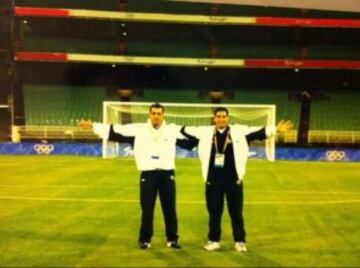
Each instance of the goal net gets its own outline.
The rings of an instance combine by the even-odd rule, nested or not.
[[[173,123],[178,125],[193,126],[207,126],[213,124],[213,110],[218,106],[226,107],[229,111],[229,123],[246,125],[252,127],[275,126],[275,119],[276,109],[275,105],[255,105],[227,104],[223,103],[219,104],[200,104],[178,103],[161,103],[165,108],[165,119],[167,123]],[[147,102],[103,102],[103,124],[125,124],[132,123],[147,122],[149,114],[149,106],[153,103]],[[272,137],[262,142],[256,142],[250,150],[250,155],[257,157],[265,156],[269,161],[275,161],[275,137]],[[102,154],[104,158],[108,158],[121,156],[119,143],[109,141],[104,139],[102,146]]]

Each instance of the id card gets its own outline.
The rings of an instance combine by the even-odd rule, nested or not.
[[[225,155],[224,154],[216,153],[215,155],[214,162],[214,166],[217,168],[223,168],[224,166],[225,159]]]

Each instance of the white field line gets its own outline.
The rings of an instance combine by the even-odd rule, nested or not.
[[[250,190],[243,190],[245,191],[263,193],[276,193],[293,194],[297,194],[301,195],[308,194],[318,194],[329,195],[333,194],[340,195],[359,195],[360,197],[360,192],[352,192],[340,191],[342,192],[334,191],[330,191],[332,190],[326,191],[303,191],[285,190],[254,190],[248,189]]]
[[[46,201],[69,202],[79,202],[102,203],[124,203],[139,204],[139,200],[129,199],[105,199],[83,198],[67,198],[47,197],[43,197],[9,196],[0,196],[0,200],[6,200],[29,201]],[[351,204],[360,203],[360,199],[353,199],[349,200],[340,200],[320,201],[322,200],[314,201],[245,201],[244,205],[320,205],[343,204]],[[189,200],[182,200],[176,202],[179,204],[205,204],[205,201]]]
[[[0,188],[66,188],[64,189],[69,188],[69,189],[74,188],[94,189],[109,189],[136,188],[140,187],[138,185],[130,186],[115,186],[107,185],[109,186],[103,185],[105,186],[98,185],[100,186],[94,185],[51,185],[31,184],[2,184],[1,183]]]
[[[132,186],[128,185],[124,186],[100,185],[99,186],[95,185],[53,185],[31,184],[0,184],[0,188],[59,188],[70,189],[74,188],[85,189],[124,189],[137,188],[140,186],[136,185]],[[332,195],[359,195],[360,197],[360,192],[348,192],[344,191],[340,192],[336,191],[304,191],[282,190],[264,190],[246,189],[243,191],[247,192],[268,193],[272,193],[295,194],[301,194],[299,195],[307,194],[311,194]],[[190,187],[185,187],[188,188]]]

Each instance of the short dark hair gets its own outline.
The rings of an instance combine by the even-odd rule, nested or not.
[[[227,108],[223,107],[219,107],[215,108],[213,113],[215,117],[217,113],[220,112],[225,112],[228,117],[229,113],[229,112]]]
[[[149,111],[150,113],[153,108],[158,108],[162,109],[162,112],[166,111],[165,110],[164,106],[159,103],[154,103],[149,107]]]

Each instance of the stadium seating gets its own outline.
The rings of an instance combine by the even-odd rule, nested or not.
[[[52,38],[40,36],[30,36],[24,40],[24,49],[30,51],[44,51],[57,52],[78,53],[101,54],[117,54],[117,46],[116,42],[101,40],[92,41],[88,39],[84,39],[76,38],[78,39],[70,38]],[[97,43],[94,45],[89,45],[89,42]]]
[[[25,112],[27,125],[75,125],[77,120],[84,118],[98,121],[102,121],[102,102],[106,100],[111,101],[120,101],[119,97],[106,95],[105,88],[97,87],[76,87],[25,85],[24,89],[25,99]],[[330,93],[330,99],[312,103],[310,129],[315,130],[360,130],[360,117],[358,112],[360,100],[360,95],[355,92],[344,92],[340,93],[335,91]],[[300,109],[300,103],[288,100],[288,95],[286,91],[237,89],[233,98],[224,97],[223,103],[256,104],[275,104],[277,107],[277,119],[285,119],[293,121],[296,128],[297,128]],[[131,101],[148,102],[171,102],[202,103],[210,102],[209,98],[205,96],[200,97],[197,89],[173,89],[145,88],[142,96],[135,96]]]
[[[209,99],[205,97],[199,97],[197,89],[172,89],[170,88],[168,89],[148,88],[144,90],[144,94],[141,96],[134,97],[133,101],[154,102],[172,102],[177,101],[175,102],[192,103],[200,103],[209,102]]]
[[[209,46],[204,43],[182,43],[160,42],[152,43],[151,47],[148,43],[142,42],[129,42],[127,48],[126,54],[130,55],[143,56],[149,56],[172,57],[200,57],[204,58],[209,57],[209,50],[210,50]]]
[[[234,44],[219,44],[219,58],[294,58],[298,57],[299,52],[297,48],[292,47],[284,45],[271,45],[271,50],[267,44],[256,44],[258,45],[250,44],[246,45]]]
[[[296,29],[284,27],[265,28],[228,27],[225,32],[220,25],[199,30],[201,26],[173,24],[178,29],[189,29],[189,32],[176,31],[176,36],[170,32],[171,38],[163,41],[161,29],[154,38],[152,26],[167,29],[170,25],[143,24],[127,23],[128,34],[125,55],[173,57],[211,57],[210,35],[215,37],[213,41],[217,48],[216,57],[223,58],[301,58],[300,40],[296,40]],[[24,86],[25,112],[27,125],[76,125],[76,120],[87,118],[97,121],[102,120],[102,101],[107,100],[117,100],[121,98],[107,96],[105,87],[50,86],[26,85]],[[120,33],[115,31],[111,38],[96,39],[85,34],[76,39],[77,33],[69,36],[65,32],[60,36],[46,34],[51,27],[43,32],[37,32],[38,28],[34,26],[26,34],[22,49],[32,51],[54,51],[76,53],[120,54],[118,39],[112,38]],[[312,104],[310,130],[360,130],[360,118],[358,114],[360,99],[360,95],[353,92],[342,93],[333,91],[330,100],[316,102]],[[128,1],[127,11],[197,14],[211,14],[211,10],[221,15],[256,16],[302,16],[297,9],[286,9],[255,7],[238,7],[222,5],[215,7],[208,4],[193,4],[178,2],[151,0]],[[297,128],[301,104],[289,100],[286,91],[274,91],[242,89],[235,89],[234,98],[226,98],[222,101],[228,103],[277,104],[277,119],[291,119]],[[360,59],[360,51],[356,43],[352,44],[351,34],[344,32],[344,37],[336,42],[326,42],[332,45],[325,45],[316,39],[319,34],[325,37],[337,30],[307,29],[310,34],[306,59]],[[199,97],[198,89],[173,89],[145,88],[143,96],[135,96],[132,101],[187,102],[210,102],[209,98]],[[104,10],[119,10],[119,0],[100,1],[96,0],[79,1],[55,0],[19,0],[16,5],[77,8]],[[353,13],[339,13],[333,12],[332,17],[353,18]],[[322,16],[326,13],[319,11],[308,11],[307,16],[312,17]],[[115,29],[117,25],[112,25],[111,29]],[[346,34],[351,39],[346,39]]]
[[[52,86],[24,85],[25,107],[25,112],[27,125],[76,125],[76,121],[82,119],[91,119],[97,121],[101,120],[102,112],[102,101],[105,100],[105,91],[103,88],[87,87],[74,87]]]
[[[330,100],[320,101],[312,103],[311,114],[310,129],[317,130],[337,130],[360,131],[360,117],[359,113],[360,107],[360,95],[356,92],[351,91],[345,92],[334,91],[330,93]]]
[[[351,45],[331,45],[333,46],[325,45],[312,45],[309,49],[309,51],[308,58],[321,59],[347,59],[351,60],[358,59],[360,58],[360,51],[357,46]]]
[[[97,40],[95,45],[89,46],[90,39],[51,38],[39,37],[32,37],[26,39],[24,43],[24,49],[30,51],[50,51],[74,53],[105,54],[119,54],[118,45],[116,42],[101,40]],[[194,57],[205,58],[210,57],[210,46],[203,43],[180,43],[162,42],[154,43],[150,46],[144,42],[128,42],[126,55],[143,56],[178,57]],[[218,58],[299,58],[300,54],[300,49],[296,47],[292,47],[287,45],[272,45],[270,50],[268,45],[241,44],[231,44],[221,43],[218,48]],[[359,50],[352,46],[332,46],[314,45],[309,47],[307,58],[316,59],[360,59],[360,54]]]
[[[50,51],[74,53],[105,54],[119,54],[118,45],[115,41],[98,40],[94,41],[94,45],[89,46],[90,39],[54,38],[50,38],[38,36],[32,36],[24,40],[24,49],[30,51]],[[127,46],[126,55],[143,56],[178,57],[194,57],[205,58],[210,57],[210,45],[205,43],[173,42],[155,42],[150,46],[145,42],[129,42]],[[268,44],[241,44],[221,43],[218,47],[218,58],[225,58],[299,58],[300,54],[300,48],[283,44],[272,44],[270,50]],[[308,49],[308,53],[307,58],[314,59],[360,59],[360,51],[353,46],[345,45],[330,46],[318,45],[311,45]]]
[[[75,125],[77,120],[84,119],[90,119],[94,121],[102,121],[102,101],[120,101],[120,98],[115,96],[106,96],[105,88],[95,87],[76,87],[54,86],[24,85],[25,107],[26,125]],[[172,101],[175,99],[179,102],[204,102],[207,98],[199,98],[197,91],[193,90],[149,89],[145,89],[143,96],[135,97],[133,101],[161,102]]]
[[[257,90],[241,89],[236,91],[233,99],[226,100],[229,103],[254,104],[276,104],[276,116],[277,120],[290,120],[294,123],[294,127],[297,128],[299,119],[300,109],[300,105],[298,102],[288,101],[288,94],[286,91],[266,90]]]
[[[77,120],[84,118],[98,121],[102,121],[102,102],[106,100],[119,101],[119,97],[112,97],[106,96],[105,88],[87,87],[44,86],[32,85],[25,85],[24,89],[25,99],[25,112],[27,125],[75,125]],[[287,102],[287,93],[281,92],[277,93],[248,90],[235,91],[234,98],[225,98],[222,102],[231,103],[258,104],[277,104],[277,118],[284,118],[297,122],[299,104]],[[199,97],[197,89],[165,89],[149,88],[144,90],[143,96],[135,96],[132,101],[159,102],[173,102],[198,103],[203,103],[210,102],[209,98],[205,96]]]

